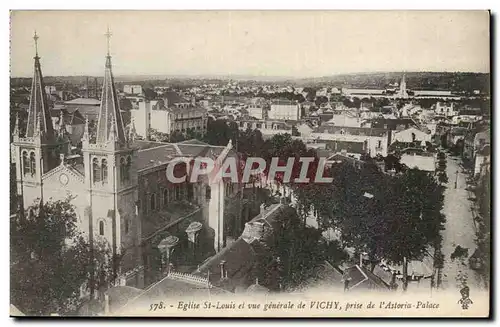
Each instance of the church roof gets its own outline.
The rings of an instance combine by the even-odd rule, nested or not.
[[[121,143],[125,143],[126,139],[125,135],[125,131],[114,82],[112,71],[111,57],[108,53],[106,57],[105,71],[102,94],[97,127],[97,143],[105,143],[111,139],[111,133],[114,129],[115,137],[114,135],[115,140]]]
[[[44,132],[47,137],[51,137],[54,136],[54,132],[44,84],[43,79],[40,62],[40,58],[37,53],[34,59],[34,74],[32,82],[29,107],[28,108],[28,116],[26,132],[26,137],[34,137],[37,128],[37,124],[39,124],[40,131]]]
[[[140,170],[154,167],[168,163],[172,159],[177,156],[177,151],[173,144],[163,143],[159,146],[141,150],[138,151],[137,169]]]
[[[143,141],[137,141],[136,144],[141,148],[138,153],[138,170],[155,167],[166,164],[175,157],[198,157],[205,156],[214,158],[220,155],[226,147],[210,145],[198,140],[188,140],[178,143],[166,143]],[[234,150],[230,150],[228,156],[235,155]]]

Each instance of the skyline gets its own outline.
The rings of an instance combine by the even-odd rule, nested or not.
[[[489,13],[484,11],[303,11],[58,11],[12,11],[11,16],[11,77],[31,77],[35,50],[33,34],[36,29],[38,37],[38,50],[45,76],[98,76],[102,74],[107,49],[105,33],[108,26],[111,30],[111,52],[114,72],[117,77],[138,75],[199,77],[238,76],[294,78],[309,78],[358,73],[397,72],[470,72],[489,73]],[[174,35],[185,35],[179,39]]]

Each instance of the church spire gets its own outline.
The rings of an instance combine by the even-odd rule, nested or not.
[[[41,70],[40,59],[38,55],[38,44],[37,42],[39,38],[35,31],[34,37],[35,45],[34,70],[34,75],[32,81],[30,100],[28,111],[28,116],[26,132],[26,137],[34,137],[36,128],[38,127],[42,133],[49,137],[53,137],[54,134],[53,127],[44,86],[43,77]],[[38,121],[38,117],[40,117],[40,123]],[[36,125],[40,124],[40,127]]]
[[[106,34],[108,45],[108,52],[106,58],[104,80],[102,90],[101,104],[99,114],[97,126],[97,134],[96,143],[107,143],[110,139],[110,132],[114,130],[115,140],[123,145],[126,141],[122,118],[118,101],[117,94],[114,84],[114,80],[112,72],[111,56],[109,50],[109,45],[111,34],[109,27]]]

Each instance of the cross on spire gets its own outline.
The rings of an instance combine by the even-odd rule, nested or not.
[[[110,56],[110,39],[112,35],[111,31],[110,30],[108,25],[107,29],[107,33],[106,31],[105,35],[107,38],[107,55]]]
[[[38,57],[38,45],[37,40],[38,42],[39,37],[36,32],[36,31],[35,29],[33,38],[35,42],[35,45],[36,57]]]

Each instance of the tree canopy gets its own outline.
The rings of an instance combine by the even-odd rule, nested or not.
[[[26,218],[11,219],[11,303],[17,306],[22,312],[32,315],[69,314],[74,313],[82,302],[80,298],[80,289],[82,285],[86,285],[86,290],[92,289],[98,289],[110,284],[113,278],[111,252],[105,241],[95,240],[93,248],[86,237],[77,230],[77,217],[69,198],[63,201],[53,201],[40,204],[38,201],[27,209],[28,214]]]

